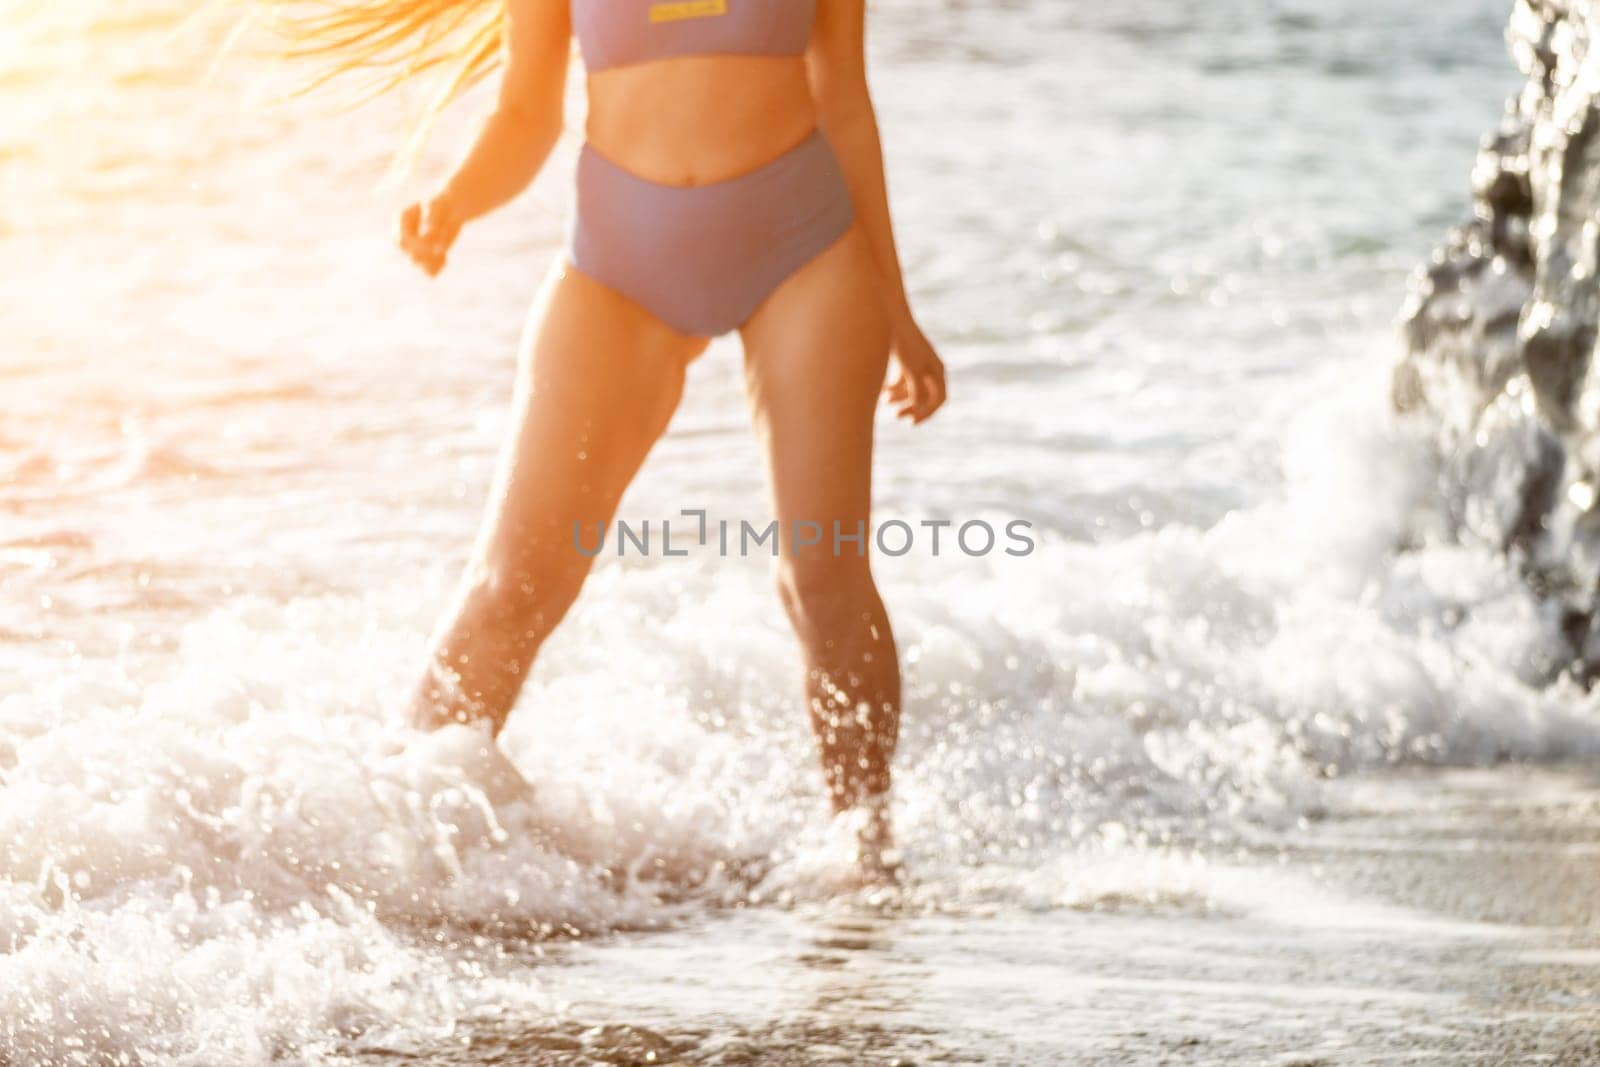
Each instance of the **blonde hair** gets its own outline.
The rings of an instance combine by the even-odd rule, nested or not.
[[[441,110],[501,65],[506,29],[506,0],[252,0],[251,13],[280,39],[279,55],[322,65],[294,90],[296,95],[308,93],[338,79],[360,83],[360,102],[410,83],[428,84],[432,91],[396,163],[413,162]]]

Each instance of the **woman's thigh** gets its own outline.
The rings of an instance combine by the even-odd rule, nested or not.
[[[838,555],[832,541],[836,521],[845,537],[854,535],[869,518],[874,417],[887,366],[890,332],[874,263],[860,229],[855,228],[789,278],[768,298],[744,328],[747,387],[757,433],[765,446],[776,511],[785,540],[793,534],[795,523],[818,523],[822,544],[801,554],[813,558],[856,558],[856,543],[846,542]]]
[[[544,285],[523,334],[511,427],[503,445],[478,548],[480,559],[495,564],[549,565],[553,556],[570,555],[581,574],[588,560],[573,547],[573,523],[608,522],[627,485],[668,423],[682,392],[685,365],[706,343],[674,332],[633,303],[563,263],[556,264]]]

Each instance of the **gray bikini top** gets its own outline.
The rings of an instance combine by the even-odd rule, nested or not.
[[[587,68],[590,73],[672,57],[695,55],[737,55],[782,56],[803,54],[809,40],[816,0],[570,0],[571,20]]]

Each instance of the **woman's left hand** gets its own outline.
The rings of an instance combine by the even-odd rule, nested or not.
[[[947,396],[944,364],[916,323],[908,318],[902,325],[895,327],[892,343],[892,355],[897,370],[883,389],[897,417],[906,418],[917,424],[929,417],[944,403]]]

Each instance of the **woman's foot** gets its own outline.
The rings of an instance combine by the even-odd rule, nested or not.
[[[406,749],[408,761],[413,761],[413,768],[436,780],[471,785],[481,792],[485,800],[496,808],[515,800],[530,800],[535,789],[504,753],[486,723],[465,724],[453,723],[433,729],[411,742]]]
[[[836,814],[834,818],[835,831],[850,860],[859,887],[876,887],[900,884],[904,881],[905,875],[899,852],[894,843],[889,795],[885,793],[865,796],[854,806]]]

